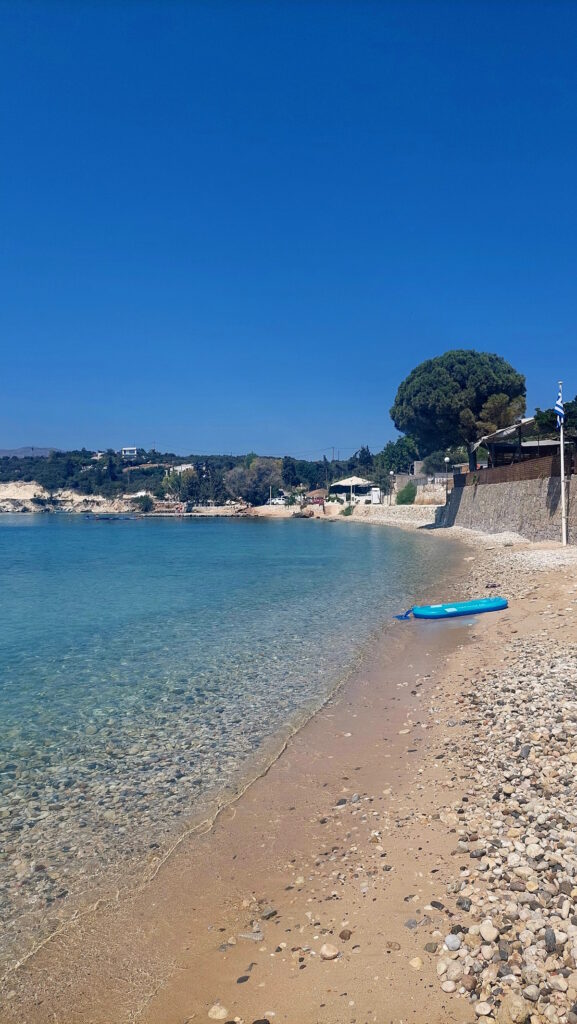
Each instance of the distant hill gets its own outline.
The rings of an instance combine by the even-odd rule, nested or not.
[[[55,451],[59,451],[59,449],[46,447],[22,447],[14,449],[0,449],[0,458],[12,457],[21,458],[47,458]]]

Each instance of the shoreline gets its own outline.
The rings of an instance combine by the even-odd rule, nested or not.
[[[160,879],[164,889],[147,892],[140,903],[115,908],[76,929],[76,935],[56,938],[24,972],[4,1007],[3,1021],[49,1021],[55,1012],[68,1023],[140,1020],[154,1024],[200,1019],[290,1021],[296,996],[299,1022],[379,1020],[386,1009],[393,1021],[417,1019],[426,1004],[428,1021],[476,1019],[467,999],[453,997],[451,987],[443,991],[435,974],[436,955],[423,949],[426,939],[439,946],[433,925],[439,913],[427,900],[446,901],[443,887],[435,885],[424,895],[426,870],[448,876],[447,864],[455,865],[452,811],[443,804],[453,796],[454,778],[439,784],[440,766],[430,742],[454,743],[456,732],[427,708],[432,697],[449,715],[455,712],[455,679],[470,677],[470,660],[478,664],[480,634],[505,639],[513,626],[522,629],[523,611],[520,605],[499,617],[484,616],[469,637],[465,625],[443,638],[450,642],[437,653],[436,697],[425,660],[416,670],[413,661],[388,668],[397,677],[388,697],[380,691],[383,675],[378,644],[358,673],[293,736],[283,754],[221,818],[210,834],[202,839],[205,886],[202,896],[189,890],[203,880],[194,851],[182,849]],[[440,534],[475,543],[476,550],[463,556],[472,579],[462,582],[463,595],[504,570],[519,596],[534,585],[535,570],[504,568],[502,538],[451,529]],[[544,558],[544,567],[564,553],[523,542],[514,551]],[[289,835],[278,807],[300,776],[299,799],[288,806]],[[324,906],[318,927],[306,916],[325,902],[335,912],[327,922]],[[99,976],[81,961],[99,946]],[[320,944],[339,947],[335,962],[321,960]],[[387,760],[387,779],[396,778],[385,798],[381,779],[383,758]],[[335,985],[357,993],[349,1001],[331,994]],[[354,718],[356,727],[364,726],[362,739],[342,730]],[[404,737],[417,733],[417,749],[409,755]],[[314,998],[315,990],[330,985],[322,1008]],[[319,883],[323,855],[334,869]],[[414,851],[424,828],[428,850]],[[380,979],[365,991],[369,969]],[[299,921],[283,928],[295,914],[293,901],[297,901]],[[320,750],[324,783],[316,780]],[[368,898],[375,887],[378,915]],[[343,820],[348,848],[341,853]],[[319,896],[319,886],[332,885],[328,895]],[[382,858],[394,868],[380,874]],[[334,735],[334,715],[344,724]],[[350,926],[353,938],[337,939]],[[425,695],[419,707],[413,699],[419,691]],[[500,661],[492,646],[485,656]],[[114,946],[119,934],[124,935],[124,947]],[[331,832],[338,848],[327,847]],[[445,676],[444,659],[449,658],[450,674]],[[444,974],[457,971],[446,962]],[[131,974],[138,960],[138,979]],[[300,861],[308,869],[289,866]],[[117,974],[127,975],[119,987]]]
[[[141,800],[143,813],[127,814],[121,798],[104,805],[102,775],[105,769],[116,775],[115,750],[121,747],[113,735],[112,756],[106,761],[94,787],[87,786],[82,774],[79,800],[72,792],[71,815],[86,817],[88,825],[81,834],[68,826],[67,800],[57,815],[44,815],[29,841],[13,843],[7,832],[2,875],[3,912],[7,927],[4,933],[0,979],[11,976],[14,963],[30,962],[30,954],[77,914],[82,914],[96,903],[100,910],[111,903],[110,890],[126,895],[141,883],[141,874],[149,878],[168,849],[208,819],[265,769],[290,737],[343,684],[371,646],[373,636],[388,615],[376,601],[365,613],[365,627],[341,629],[345,644],[337,644],[334,655],[321,649],[320,666],[326,665],[324,686],[314,686],[315,665],[310,664],[310,684],[300,687],[305,699],[295,704],[291,715],[263,726],[260,730],[269,733],[256,751],[238,760],[234,776],[222,772],[209,790],[179,787],[172,820],[161,816],[164,798],[173,799],[174,788],[163,781],[170,778],[170,769],[163,774],[163,761],[155,770],[161,781],[154,800]],[[138,787],[140,777],[135,774],[135,750],[130,748],[122,780]],[[305,652],[296,647],[293,656],[297,677],[307,681]],[[43,900],[49,885],[67,899]],[[99,740],[98,753],[103,758],[109,753],[107,735]],[[12,792],[23,808],[21,793],[26,788],[16,783]],[[71,848],[68,856],[59,856],[62,843]],[[425,546],[409,545],[411,550],[421,551],[426,562]],[[330,614],[330,608],[323,612],[317,596],[316,602],[320,615]],[[46,804],[40,802],[29,811],[40,812]],[[392,614],[400,609],[395,603],[386,605]],[[411,576],[417,580],[421,569],[412,569]],[[99,760],[95,746],[87,754]],[[244,751],[231,732],[231,743]],[[177,747],[177,768],[183,762]],[[31,772],[41,770],[41,766],[32,765]],[[212,773],[202,776],[209,784]],[[14,913],[9,908],[12,892]],[[63,769],[57,765],[58,780]],[[360,595],[360,610],[365,604]],[[141,807],[132,800],[133,809]],[[342,647],[341,658],[335,652]],[[433,561],[440,566],[438,555]]]
[[[349,685],[351,675],[358,675],[367,659],[371,658],[375,640],[367,640],[363,645],[351,666],[335,680],[335,686],[331,693],[322,699],[319,711],[318,705],[307,713],[304,723],[301,716],[290,731],[284,728],[280,734],[275,734],[260,753],[258,760],[261,766],[266,754],[267,762],[264,767],[264,775],[268,772],[271,763],[275,764],[289,742],[294,741],[294,737],[299,735],[322,713],[322,709],[339,698],[339,694]],[[65,930],[60,934],[52,937],[45,945],[43,940],[38,943],[39,952],[30,957],[24,954],[25,967],[15,973],[9,972],[4,994],[9,997],[3,1012],[11,1014],[5,1019],[19,1019],[19,1008],[30,996],[32,1000],[27,1009],[27,1020],[43,1019],[34,1015],[33,1007],[38,1005],[31,989],[26,995],[19,985],[22,975],[27,973],[30,965],[29,983],[35,972],[39,970],[39,961],[43,962],[45,955],[51,962],[53,949],[57,949],[56,960],[62,955],[68,940],[67,931],[72,935],[78,925],[70,921],[70,927],[65,921]],[[118,912],[119,905],[112,907],[111,902],[105,892],[94,894],[100,897],[96,901],[98,915]],[[152,853],[148,864],[145,869],[147,877],[155,873],[160,866],[156,854]],[[392,622],[386,631],[387,635],[381,642],[386,645],[395,629],[396,623]],[[227,796],[225,808],[218,808],[218,815],[225,816],[230,805],[230,796]],[[76,1019],[93,1020],[92,1011],[87,1005],[85,1016]],[[47,993],[41,1002],[46,1003],[51,1001],[52,993]],[[182,841],[186,841],[186,835],[179,837],[175,846],[179,847]],[[72,958],[74,958],[75,938],[72,938]],[[116,900],[124,900],[124,894],[119,893]],[[257,782],[263,773],[260,769],[256,777]],[[255,780],[252,776],[248,786],[254,785]],[[84,911],[80,910],[79,919],[84,917]],[[233,795],[232,800],[236,804],[238,798]],[[69,961],[69,951],[64,958]],[[0,1019],[5,1020],[4,1016],[0,1015]],[[189,831],[195,831],[193,826]],[[247,787],[243,785],[243,792]],[[203,825],[203,820],[198,824]]]

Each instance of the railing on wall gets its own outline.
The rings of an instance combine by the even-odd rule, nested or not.
[[[487,469],[480,469],[473,472],[454,474],[454,487],[459,488],[483,484],[511,482],[560,476],[560,461],[559,454],[525,461],[504,466]],[[566,459],[565,472],[568,477],[575,471],[574,458],[569,453]]]

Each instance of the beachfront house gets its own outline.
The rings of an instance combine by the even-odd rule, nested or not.
[[[560,445],[560,437],[525,436],[528,428],[532,428],[535,421],[534,416],[523,419],[512,425],[485,436],[475,444],[475,450],[482,446],[489,452],[489,469],[540,459],[559,457]],[[571,462],[575,447],[575,437],[566,433],[565,438],[566,454]]]

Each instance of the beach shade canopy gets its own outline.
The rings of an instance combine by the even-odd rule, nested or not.
[[[519,430],[528,425],[534,423],[535,417],[522,418],[512,425],[500,429],[490,434],[483,436],[472,445],[472,450],[475,451],[480,447],[491,441],[500,441],[519,433]]]
[[[339,487],[340,488],[363,487],[371,487],[374,485],[371,481],[355,476],[350,477],[335,482],[331,485],[331,489]]]

